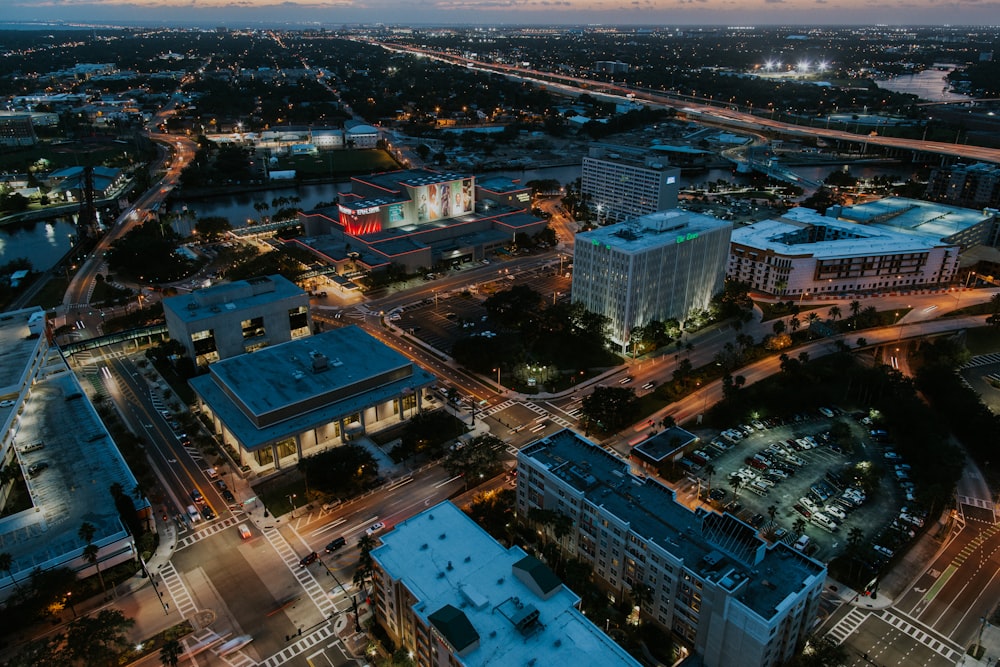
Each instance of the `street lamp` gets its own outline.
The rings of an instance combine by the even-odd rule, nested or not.
[[[499,366],[496,368],[492,370],[495,370],[497,374],[497,383],[498,391],[503,391],[503,388],[501,384],[501,370]]]
[[[294,518],[294,511],[295,507],[294,500],[297,497],[296,494],[291,494],[286,496],[291,507],[291,518]]]

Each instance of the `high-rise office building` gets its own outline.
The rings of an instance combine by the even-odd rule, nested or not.
[[[590,311],[609,317],[611,340],[625,347],[633,330],[655,320],[686,319],[693,309],[706,309],[712,297],[722,289],[730,243],[731,223],[707,216],[675,209],[660,212],[578,234],[575,243],[572,300],[583,304]]]
[[[665,157],[632,147],[598,144],[591,147],[589,155],[583,159],[581,186],[581,191],[596,214],[599,224],[622,221],[626,219],[677,207],[680,170],[668,165]]]
[[[651,593],[643,611],[690,645],[706,667],[772,667],[790,659],[816,616],[827,568],[783,542],[769,543],[752,527],[733,516],[700,509],[692,510],[676,501],[674,492],[653,479],[634,476],[625,462],[567,429],[522,449],[518,455],[517,510],[522,517],[535,508],[561,513],[571,519],[572,531],[561,542],[570,555],[591,565],[600,584],[613,594],[622,595],[645,585]]]

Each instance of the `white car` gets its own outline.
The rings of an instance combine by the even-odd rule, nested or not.
[[[385,528],[385,523],[380,521],[375,523],[366,529],[366,535],[372,536],[381,531]]]
[[[846,520],[847,515],[845,511],[841,508],[833,505],[829,505],[822,511],[827,515],[837,520],[842,521]]]

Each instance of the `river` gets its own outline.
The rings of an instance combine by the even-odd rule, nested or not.
[[[47,270],[56,264],[72,247],[72,241],[75,237],[75,226],[69,218],[61,218],[54,220],[12,224],[0,227],[0,264],[4,264],[18,258],[27,258],[35,270],[40,271]]]
[[[954,64],[936,64],[931,67],[915,74],[897,76],[887,80],[876,81],[878,87],[898,93],[909,93],[917,95],[920,99],[931,102],[948,102],[970,100],[968,96],[956,93],[951,91],[946,77],[958,67]]]

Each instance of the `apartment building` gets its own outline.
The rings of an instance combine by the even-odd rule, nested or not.
[[[408,650],[414,663],[421,667],[484,667],[498,665],[571,665],[575,667],[638,667],[638,663],[579,611],[579,596],[569,590],[547,566],[518,547],[503,547],[453,504],[447,500],[403,522],[382,536],[382,545],[371,552],[375,567],[373,603],[376,619],[396,644]]]
[[[575,243],[572,300],[583,304],[588,310],[607,316],[610,321],[610,338],[617,344],[626,349],[633,330],[654,320],[686,319],[692,310],[706,308],[714,294],[722,290],[730,243],[731,223],[704,215],[673,209],[643,216],[630,221],[602,227],[578,234]]]
[[[931,171],[926,190],[926,198],[938,202],[973,208],[991,207],[995,208],[1000,207],[1000,166],[986,163],[976,163],[971,165],[961,164],[937,167]]]
[[[619,221],[677,207],[680,170],[667,164],[666,157],[633,147],[597,144],[590,148],[589,155],[583,158],[581,186],[581,192],[586,197],[600,224]]]
[[[558,512],[572,519],[573,530],[562,542],[569,555],[589,562],[600,584],[614,595],[624,595],[641,584],[652,592],[644,613],[694,649],[706,667],[768,667],[782,664],[792,657],[816,616],[826,572],[825,566],[782,543],[769,543],[755,529],[731,515],[700,509],[692,510],[678,502],[673,491],[654,480],[633,475],[627,463],[571,431],[564,430],[522,449],[518,455],[517,512],[525,516],[533,507]]]

